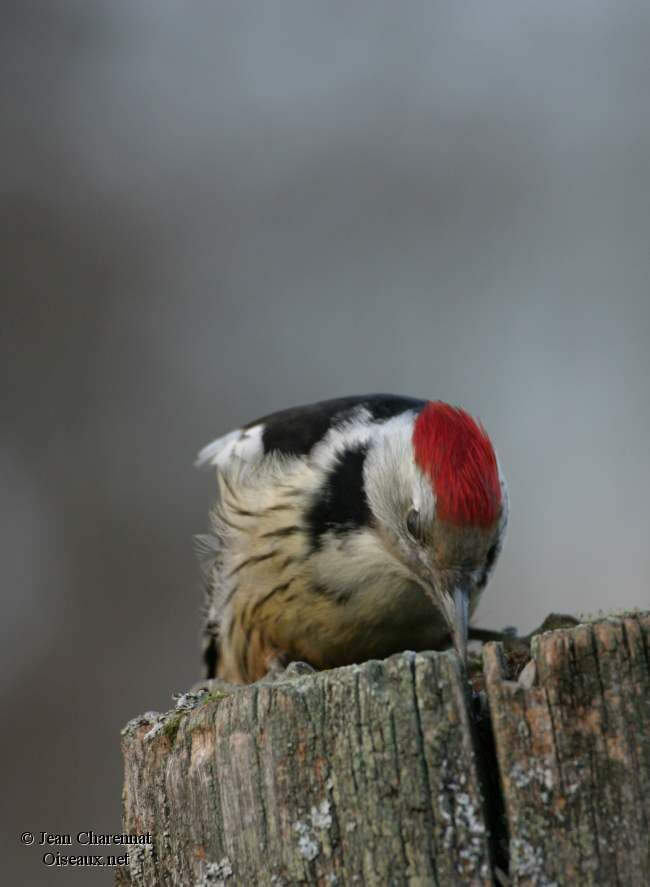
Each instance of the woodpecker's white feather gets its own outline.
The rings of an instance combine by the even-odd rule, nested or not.
[[[326,471],[330,468],[338,453],[350,447],[360,444],[367,444],[372,438],[379,426],[372,418],[367,410],[360,408],[353,413],[345,422],[328,430],[319,443],[315,446],[310,455],[310,460],[314,466]]]
[[[414,461],[412,439],[415,414],[410,410],[383,423],[376,431],[373,447],[369,451],[364,471],[366,492],[373,512],[398,535],[403,532],[405,510],[413,506],[428,520],[432,518],[435,508],[435,499],[431,485],[417,468]]]
[[[263,425],[257,425],[250,428],[234,430],[218,438],[206,446],[199,452],[196,462],[197,466],[211,465],[222,469],[233,459],[239,459],[248,462],[254,462],[263,457],[263,447],[262,443]]]

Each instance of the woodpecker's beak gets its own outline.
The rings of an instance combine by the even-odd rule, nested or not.
[[[471,586],[461,580],[456,580],[443,590],[439,596],[443,606],[443,610],[452,638],[455,649],[462,663],[466,662],[467,652],[469,609]]]
[[[463,665],[466,663],[467,655],[469,613],[471,594],[475,587],[469,578],[464,577],[456,571],[451,575],[434,571],[433,575],[429,574],[427,578],[422,577],[422,584],[426,592],[436,608],[442,615],[452,639],[454,647]]]
[[[469,592],[464,586],[456,586],[453,591],[452,595],[453,603],[453,617],[451,627],[453,640],[455,648],[462,663],[465,664],[467,655],[468,627],[469,601]]]

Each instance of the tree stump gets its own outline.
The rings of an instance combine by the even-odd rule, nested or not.
[[[135,835],[151,832],[152,845],[129,845],[129,865],[117,871],[119,885],[403,885],[477,885],[648,884],[650,874],[650,614],[637,614],[538,635],[532,641],[532,659],[515,682],[502,645],[491,643],[484,650],[485,692],[479,675],[472,691],[454,653],[404,653],[386,660],[242,688],[205,698],[182,697],[177,711],[135,719],[124,729],[124,832]]]

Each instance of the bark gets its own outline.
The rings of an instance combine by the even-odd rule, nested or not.
[[[529,687],[508,680],[508,666],[498,645],[489,645],[484,653],[487,688],[510,835],[510,874],[514,884],[646,885],[650,882],[650,613],[617,620],[608,620],[542,635],[533,640],[529,680],[536,671],[535,685]]]
[[[505,851],[510,850],[510,877],[512,884],[646,884],[650,876],[648,825],[650,818],[650,614],[548,633],[533,639],[533,661],[513,683],[503,646],[490,643],[483,654],[491,720],[478,716],[480,694],[471,691],[454,653],[405,653],[387,660],[233,690],[205,699],[183,698],[178,711],[136,719],[124,729],[124,832],[154,835],[152,848],[130,845],[130,865],[118,871],[118,885],[400,885],[484,885],[507,883]]]

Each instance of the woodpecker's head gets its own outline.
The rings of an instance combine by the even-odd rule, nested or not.
[[[466,654],[469,616],[489,578],[504,540],[508,514],[507,488],[491,443],[483,427],[464,411],[441,402],[428,402],[420,412],[399,416],[385,423],[376,444],[369,453],[365,468],[365,483],[368,500],[376,521],[376,529],[391,554],[405,567],[445,617],[456,649],[464,661]]]

